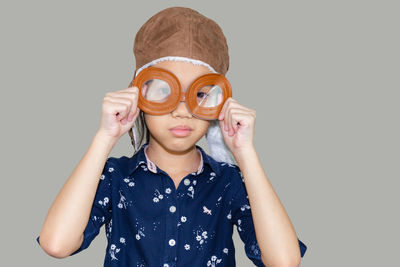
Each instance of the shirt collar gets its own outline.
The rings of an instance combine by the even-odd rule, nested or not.
[[[129,174],[131,175],[140,165],[144,164],[150,171],[154,173],[158,173],[159,168],[147,157],[146,151],[149,144],[147,141],[129,160]],[[220,165],[215,159],[210,156],[199,146],[195,145],[197,150],[200,154],[201,158],[199,166],[195,174],[197,175],[203,172],[204,168],[204,165],[208,165],[217,175],[220,175]]]

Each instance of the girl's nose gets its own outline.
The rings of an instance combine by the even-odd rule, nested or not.
[[[172,111],[172,115],[175,117],[184,117],[191,118],[192,116],[192,115],[190,111],[187,106],[186,101],[181,99],[176,108]]]

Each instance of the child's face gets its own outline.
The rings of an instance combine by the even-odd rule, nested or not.
[[[189,149],[191,147],[207,132],[210,122],[209,120],[205,120],[199,119],[193,116],[188,109],[185,102],[180,102],[176,108],[171,113],[163,115],[152,115],[145,113],[144,116],[147,126],[151,134],[150,137],[150,142],[154,139],[163,146],[173,151]],[[183,91],[186,91],[189,86],[194,80],[200,76],[211,72],[206,66],[198,66],[191,63],[176,61],[161,61],[153,66],[166,69],[176,75],[180,82]],[[168,129],[181,125],[186,125],[193,129],[187,136],[176,136]]]

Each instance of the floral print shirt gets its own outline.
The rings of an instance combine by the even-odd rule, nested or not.
[[[169,175],[148,159],[146,152],[148,141],[132,157],[108,158],[101,175],[88,223],[84,231],[84,239],[80,248],[70,255],[74,255],[87,248],[98,233],[104,223],[108,242],[103,265],[108,267],[157,266],[165,267],[180,266],[230,266],[235,266],[235,249],[232,237],[234,224],[240,237],[243,242],[246,255],[257,266],[264,266],[261,260],[260,250],[256,238],[250,207],[243,177],[237,165],[224,162],[217,162],[196,144],[197,151],[202,158],[198,170],[184,177],[177,188]],[[307,249],[306,245],[298,239],[301,258]],[[36,241],[40,244],[38,236]]]

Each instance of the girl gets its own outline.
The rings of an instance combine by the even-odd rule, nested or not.
[[[298,239],[292,224],[262,167],[253,143],[256,111],[242,105],[231,97],[230,83],[223,77],[229,66],[228,48],[222,31],[214,21],[189,8],[171,7],[158,12],[143,25],[135,37],[134,50],[137,68],[130,86],[123,90],[107,93],[103,100],[101,123],[88,150],[60,191],[49,210],[40,235],[37,240],[45,252],[54,257],[63,258],[86,249],[98,234],[101,226],[105,223],[108,242],[103,266],[235,266],[234,247],[232,236],[235,224],[247,255],[256,266],[298,266],[307,246]],[[116,143],[128,130],[136,151],[132,157],[107,157]],[[197,143],[205,134],[212,156],[208,155]]]

